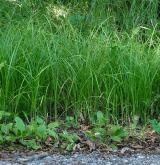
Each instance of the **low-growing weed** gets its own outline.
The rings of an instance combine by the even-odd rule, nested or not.
[[[94,116],[93,120],[92,121],[92,125],[93,125],[92,129],[86,132],[86,135],[93,139],[95,141],[97,141],[101,143],[108,143],[109,140],[111,142],[109,143],[115,142],[119,143],[123,141],[128,135],[128,130],[124,128],[126,127],[121,127],[117,125],[109,125],[107,120],[104,114],[100,111],[98,111]]]
[[[160,134],[160,122],[158,122],[158,121],[154,119],[155,120],[151,120],[150,122],[153,129],[156,133]]]
[[[71,116],[67,116],[65,122],[65,126],[69,128],[74,127],[72,128],[77,128],[79,126],[77,122],[74,117]]]
[[[102,112],[97,112],[95,118],[94,123],[91,123],[91,127],[87,130],[83,132],[83,137],[80,136],[78,128],[73,127],[75,119],[71,117],[66,119],[67,123],[60,121],[50,122],[48,125],[41,117],[37,117],[33,120],[27,124],[20,117],[16,116],[13,123],[9,122],[10,123],[0,124],[0,142],[1,146],[5,145],[12,146],[19,144],[30,149],[34,149],[35,150],[40,149],[44,146],[49,144],[64,150],[71,151],[73,150],[77,142],[86,141],[92,141],[98,144],[103,144],[107,145],[113,149],[117,149],[118,144],[125,140],[129,135],[129,128],[122,127],[118,125],[112,125],[106,124],[106,120]],[[156,120],[151,120],[150,122],[153,129],[157,134],[160,134],[160,123]],[[136,129],[135,125],[133,129]]]
[[[92,124],[97,127],[101,127],[106,126],[107,122],[107,117],[104,115],[105,114],[100,111],[99,111],[97,112],[93,115],[93,116],[91,120]]]
[[[67,131],[63,131],[62,135],[61,133],[62,148],[64,148],[69,151],[73,150],[73,148],[75,144],[75,142],[79,139],[77,135],[74,133],[68,133]]]
[[[40,148],[40,144],[44,144],[48,137],[51,137],[53,142],[59,140],[59,137],[57,131],[56,133],[56,128],[60,127],[58,122],[54,122],[50,123],[47,125],[43,119],[39,117],[35,118],[37,119],[32,121],[27,125],[25,124],[23,120],[19,117],[16,116],[15,118],[15,122],[13,123],[4,124],[0,124],[0,142],[1,144],[8,143],[12,144],[13,143],[19,143],[27,147],[28,148],[36,149]]]
[[[74,133],[70,133],[61,129],[61,132],[58,132],[57,129],[60,128],[60,124],[58,121],[47,124],[42,118],[38,117],[34,120],[33,119],[30,123],[26,124],[24,122],[20,117],[16,116],[13,123],[4,124],[0,124],[0,143],[1,145],[6,144],[14,144],[12,143],[18,144],[18,143],[30,149],[38,149],[42,147],[46,143],[50,142],[49,143],[53,144],[59,141],[62,143],[59,147],[65,149],[69,151],[73,149],[75,143],[78,139],[78,136]],[[68,121],[67,124],[65,128],[69,128]],[[70,123],[70,127],[72,127],[74,123],[72,123],[74,122]],[[5,117],[5,114],[1,115]]]
[[[128,136],[128,132],[125,128],[118,126],[111,126],[108,132],[108,134],[111,140],[115,142],[120,142],[125,138]]]

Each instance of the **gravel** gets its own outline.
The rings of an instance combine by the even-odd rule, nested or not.
[[[3,159],[1,159],[0,164],[1,165],[13,165],[13,164],[17,165],[21,164],[34,165],[98,165],[147,165],[160,165],[160,155],[142,154],[138,154],[126,155],[120,156],[111,154],[103,153],[94,152],[87,154],[77,153],[69,155],[54,154],[42,153],[25,156],[25,153],[23,156],[18,154],[12,154],[12,158],[9,159],[7,156],[3,155]]]

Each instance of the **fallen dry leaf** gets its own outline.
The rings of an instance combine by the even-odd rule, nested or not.
[[[133,152],[133,150],[132,149],[127,147],[123,147],[120,152],[122,154],[126,153],[127,152]]]
[[[83,131],[87,131],[89,128],[89,126],[84,125],[80,125],[80,130]]]
[[[96,149],[96,146],[94,142],[93,142],[84,135],[86,134],[81,131],[79,133],[79,135],[78,133],[80,143],[84,144],[88,146],[90,151],[92,151]]]
[[[96,149],[96,147],[95,143],[91,142],[93,141],[88,140],[86,141],[85,141],[82,143],[88,145],[90,151],[92,151]]]
[[[79,142],[78,144],[75,144],[74,148],[73,146],[73,151],[77,151],[76,150],[80,151],[81,149]]]
[[[130,146],[134,149],[143,149],[143,146],[139,145],[132,145]]]

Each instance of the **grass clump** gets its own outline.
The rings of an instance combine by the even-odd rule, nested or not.
[[[74,116],[77,122],[80,115],[87,121],[91,122],[94,114],[99,111],[102,111],[108,123],[120,123],[122,124],[130,122],[135,115],[140,118],[140,122],[145,123],[151,118],[158,118],[159,114],[159,97],[160,89],[158,85],[160,80],[160,71],[159,66],[160,62],[159,53],[159,42],[158,1],[140,1],[136,0],[132,2],[128,1],[116,1],[112,5],[110,1],[104,1],[100,2],[96,1],[84,1],[76,6],[71,8],[72,1],[66,2],[68,3],[47,1],[19,1],[13,2],[3,1],[1,9],[0,36],[0,110],[18,115],[22,117],[27,116],[30,120],[38,115],[41,115],[51,120],[70,115]],[[63,5],[68,12],[66,16],[61,15],[58,19],[52,16],[53,13],[48,10],[48,6],[52,7],[55,5],[59,6]]]
[[[1,60],[1,100],[0,105],[2,110],[22,115],[23,111],[28,116],[33,117],[39,114],[56,118],[60,115],[74,114],[77,118],[82,113],[85,118],[89,119],[93,112],[98,110],[102,110],[108,119],[119,119],[124,121],[128,120],[129,116],[138,115],[144,122],[149,117],[158,116],[158,103],[159,88],[156,83],[159,83],[159,47],[157,44],[149,48],[150,42],[142,44],[135,39],[137,35],[129,37],[124,34],[123,36],[116,36],[117,34],[109,36],[107,34],[101,35],[96,34],[85,37],[75,30],[69,28],[66,32],[52,33],[47,29],[39,27],[34,27],[32,21],[26,24],[27,29],[19,25],[15,26],[11,26],[1,33],[1,42],[0,46]]]

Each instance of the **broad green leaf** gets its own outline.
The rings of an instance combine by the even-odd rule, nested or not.
[[[3,117],[8,117],[12,114],[8,113],[10,112],[0,111],[0,119],[1,121]]]
[[[49,129],[54,129],[59,127],[59,123],[57,122],[51,122],[53,123],[49,123],[48,126]]]
[[[100,111],[98,111],[97,114],[97,119],[96,123],[100,126],[104,126],[106,124],[106,120],[103,113]]]
[[[97,120],[102,120],[104,117],[103,113],[100,111],[98,111],[97,114]]]
[[[49,135],[55,139],[58,140],[58,138],[59,138],[57,133],[54,131],[49,129],[48,132]]]
[[[36,150],[40,148],[42,148],[38,145],[37,144],[35,140],[36,139],[31,139],[33,140],[20,140],[20,143],[27,147],[28,148]]]
[[[30,132],[35,132],[35,130],[36,130],[38,126],[37,122],[33,121],[27,126],[27,127]]]
[[[68,127],[74,127],[74,128],[78,127],[78,125],[74,118],[75,117],[69,116],[66,117],[65,126]]]
[[[4,141],[4,138],[0,133],[0,143],[1,145]]]
[[[11,142],[11,143],[15,142],[17,138],[15,136],[11,135],[7,136],[6,135],[5,139],[7,142]]]
[[[25,125],[23,121],[20,117],[15,117],[15,123],[16,121],[15,126],[17,129],[17,131],[18,129],[21,133],[25,131]]]
[[[118,126],[111,126],[111,135],[117,136],[126,137],[128,134],[127,130],[125,130],[125,129]]]
[[[39,125],[40,123],[40,125],[45,123],[45,121],[41,118],[37,116],[36,120]]]
[[[71,133],[73,134],[66,132],[68,131],[63,131],[62,137],[67,141],[71,143],[74,143],[78,138],[78,137],[75,133]]]
[[[46,139],[47,135],[47,129],[45,125],[41,125],[37,128],[36,133],[36,134],[39,138],[43,139]]]
[[[158,122],[158,121],[154,119],[155,120],[151,120],[150,122],[154,131],[159,134],[160,134],[160,122]]]
[[[123,139],[119,136],[111,136],[111,139],[116,142],[121,142],[122,140]]]
[[[3,134],[7,134],[8,133],[8,129],[5,124],[2,124],[1,126],[1,130]]]
[[[96,138],[97,137],[105,137],[106,135],[106,129],[104,128],[95,128],[94,130]]]
[[[68,151],[72,151],[75,144],[73,143],[71,143],[67,145],[66,150]]]

